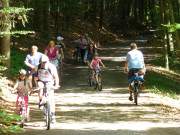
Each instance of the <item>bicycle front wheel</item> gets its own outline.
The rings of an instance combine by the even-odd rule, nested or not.
[[[46,104],[46,127],[48,131],[50,128],[51,118],[50,105],[48,101]]]
[[[102,80],[101,75],[98,75],[98,85],[97,86],[99,91],[102,91]]]

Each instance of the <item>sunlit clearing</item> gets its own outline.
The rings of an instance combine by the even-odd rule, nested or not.
[[[80,69],[88,69],[90,67],[86,66],[78,66],[73,68]]]
[[[126,57],[124,56],[122,57],[100,57],[104,60],[113,61],[125,61],[126,59]]]

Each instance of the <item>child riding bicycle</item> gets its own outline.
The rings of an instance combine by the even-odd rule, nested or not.
[[[93,75],[98,83],[98,75],[101,71],[101,69],[100,65],[104,67],[102,68],[105,68],[105,66],[100,58],[99,58],[97,53],[95,53],[92,60],[90,64],[90,67],[93,71]]]
[[[15,90],[16,93],[17,91],[16,107],[16,113],[19,115],[24,115],[21,113],[25,113],[25,118],[28,122],[29,118],[29,114],[28,101],[28,91],[32,88],[31,83],[27,78],[26,70],[22,69],[20,71],[19,69],[19,74],[18,79],[17,79],[15,84],[13,90]],[[22,109],[23,105],[25,108],[25,112],[21,112],[23,111],[23,107]]]

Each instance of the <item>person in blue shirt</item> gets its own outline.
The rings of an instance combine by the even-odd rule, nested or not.
[[[145,72],[145,66],[143,53],[139,50],[138,51],[136,43],[131,43],[130,46],[131,50],[127,53],[126,57],[125,68],[124,67],[125,72],[128,72],[128,76],[129,88],[129,94],[130,92],[129,100],[131,101],[133,100],[132,95],[132,91],[131,84],[130,86],[132,76],[134,76],[134,73],[138,73],[142,78],[143,79]]]

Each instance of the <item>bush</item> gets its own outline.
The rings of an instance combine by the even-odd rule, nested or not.
[[[20,126],[16,124],[18,120],[19,122],[21,119],[19,115],[13,114],[9,114],[1,108],[0,111],[0,134],[4,134],[17,133],[22,131],[22,127],[21,129]]]

